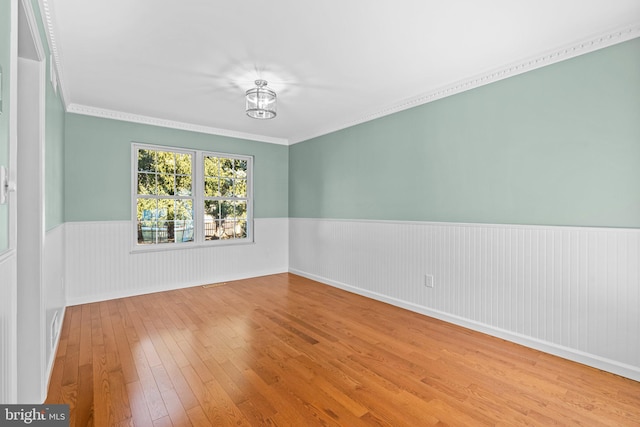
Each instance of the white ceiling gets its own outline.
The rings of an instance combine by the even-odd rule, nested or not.
[[[285,144],[297,142],[473,87],[640,35],[640,0],[313,0],[234,0],[42,0],[66,104],[69,111],[160,124]],[[266,79],[278,95],[278,117],[265,121],[250,119],[244,113],[244,93],[257,78]]]

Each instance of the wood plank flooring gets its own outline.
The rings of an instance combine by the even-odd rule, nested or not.
[[[233,282],[210,288],[198,287],[76,306],[67,309],[46,403],[70,403],[72,426],[430,426],[539,425],[640,426],[640,383],[320,284],[289,273]]]

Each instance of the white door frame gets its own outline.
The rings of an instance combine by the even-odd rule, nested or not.
[[[0,312],[0,317],[3,321],[1,336],[1,357],[3,362],[0,366],[3,382],[0,394],[1,403],[17,403],[17,333],[16,324],[17,308],[16,245],[17,229],[16,225],[17,209],[15,192],[8,192],[8,249],[0,254],[0,265],[1,277],[4,283],[1,284],[0,293],[3,297]],[[17,121],[15,113],[17,106],[17,72],[18,32],[17,28],[18,18],[18,0],[10,0],[9,69],[4,70],[5,74],[9,76],[9,84],[3,88],[4,96],[3,114],[9,114],[8,122],[9,130],[8,162],[9,182],[15,182],[16,178]]]
[[[17,304],[16,326],[17,330],[17,398],[19,403],[42,403],[46,397],[46,335],[43,281],[43,256],[45,227],[44,204],[44,160],[46,67],[45,52],[40,36],[34,11],[30,0],[19,0],[18,10],[17,101],[17,108],[13,110],[17,117],[16,154],[17,214],[16,218]]]

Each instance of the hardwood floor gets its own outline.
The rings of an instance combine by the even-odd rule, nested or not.
[[[72,426],[187,426],[262,425],[323,426],[533,425],[640,426],[640,383],[320,284],[289,273],[233,282],[221,286],[192,288],[70,307],[66,313],[46,403],[70,403]]]

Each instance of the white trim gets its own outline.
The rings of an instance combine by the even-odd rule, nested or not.
[[[55,20],[50,0],[39,0],[39,4],[44,28],[46,29],[47,41],[52,57],[52,61],[55,62],[55,68],[57,80],[58,93],[62,99],[63,106],[67,106],[66,100],[70,99],[69,95],[64,84],[64,74],[59,52],[54,31],[55,26]]]
[[[18,380],[17,371],[17,347],[18,343],[17,336],[17,204],[16,191],[9,192],[9,248],[7,260],[13,263],[13,276],[10,284],[11,308],[9,313],[3,313],[9,316],[8,322],[11,326],[11,336],[6,339],[9,343],[8,350],[10,354],[8,357],[9,373],[8,377],[5,381],[9,382],[9,396],[5,396],[7,403],[17,403],[18,392],[17,387]],[[10,60],[9,83],[9,103],[8,108],[4,114],[9,114],[9,180],[16,183],[17,155],[17,122],[18,66],[18,0],[11,0]]]
[[[84,115],[149,125],[158,126],[168,128],[230,137],[283,145],[288,145],[287,139],[223,129],[189,123],[175,121],[125,112],[94,107],[72,103],[67,105],[67,112]]]
[[[45,232],[45,241],[43,265],[44,301],[45,308],[44,313],[44,320],[46,329],[45,346],[46,369],[43,373],[43,394],[49,389],[49,382],[51,378],[53,366],[55,362],[57,351],[61,338],[61,332],[64,319],[66,304],[65,279],[65,224],[60,224]],[[42,395],[43,402],[46,395]]]
[[[19,140],[21,130],[34,128],[32,141],[31,131],[25,140],[17,142],[26,150],[18,155],[16,167],[21,176],[17,181],[19,194],[28,194],[32,190],[38,191],[34,202],[29,201],[27,205],[23,203],[16,214],[23,215],[20,209],[28,209],[30,220],[37,221],[37,229],[24,229],[18,224],[18,233],[27,231],[27,244],[17,246],[18,302],[36,298],[38,314],[32,312],[36,305],[27,304],[29,312],[17,310],[17,328],[19,333],[23,323],[31,318],[38,323],[38,331],[32,330],[32,326],[27,326],[27,333],[37,333],[38,349],[17,346],[18,357],[25,356],[24,352],[34,352],[33,357],[39,356],[38,365],[39,381],[38,390],[30,390],[31,382],[23,391],[18,390],[18,399],[38,394],[43,402],[46,395],[46,332],[43,265],[45,233],[45,216],[44,207],[45,185],[44,168],[45,164],[46,98],[47,73],[45,52],[39,32],[36,16],[30,0],[20,0],[18,4],[19,12],[23,10],[30,37],[29,43],[33,45],[38,59],[24,58],[18,55],[14,58],[18,66],[16,77],[19,81],[24,77],[26,82],[36,79],[37,88],[18,83],[16,96],[20,98],[16,110],[12,112],[17,116],[25,115],[25,107],[20,107],[20,100],[24,101],[20,91],[28,87],[26,105],[37,103],[36,117],[32,116],[32,109],[26,116],[27,122],[22,119],[16,122]],[[34,371],[32,367],[28,369],[18,363],[17,376],[23,375]],[[36,261],[23,259],[26,254],[37,254]],[[21,272],[34,276],[27,279],[21,276]],[[20,285],[28,285],[28,291],[21,290]],[[32,192],[27,200],[33,198]],[[18,376],[18,383],[23,380]]]
[[[617,28],[571,44],[490,70],[486,71],[475,76],[457,81],[436,89],[401,101],[344,123],[337,125],[331,125],[313,133],[290,136],[289,141],[290,145],[324,135],[392,114],[482,86],[575,57],[636,38],[640,36],[640,22],[620,28]]]
[[[50,80],[54,93],[57,94],[58,92],[58,84],[56,67],[53,55],[49,54],[49,74]]]
[[[38,141],[40,153],[39,162],[39,196],[38,209],[40,213],[40,240],[39,244],[40,256],[40,293],[41,325],[40,338],[41,354],[41,367],[43,375],[41,386],[41,399],[43,403],[47,395],[47,380],[46,371],[48,363],[46,359],[48,330],[46,322],[45,289],[44,290],[45,283],[43,275],[44,269],[44,247],[46,235],[45,192],[45,170],[46,148],[45,138],[46,136],[46,95],[47,73],[47,64],[39,33],[35,44],[42,53],[39,63],[39,69],[39,141]],[[36,25],[36,33],[38,32],[35,17],[32,24]]]
[[[47,368],[46,375],[44,381],[42,403],[44,403],[46,399],[52,375],[58,349],[61,339],[61,335],[63,324],[65,319],[66,311],[66,306],[63,306],[60,311],[58,315],[60,320],[58,322],[58,327],[56,333],[56,341],[51,351],[49,360],[47,364]]]
[[[143,143],[132,142],[131,151],[131,239],[132,248],[131,253],[141,253],[198,248],[254,244],[253,225],[253,168],[254,156],[248,155],[218,152]],[[138,241],[137,206],[137,180],[138,176],[137,163],[137,153],[139,149],[155,150],[163,150],[177,153],[188,154],[192,155],[192,168],[191,173],[192,183],[191,196],[160,196],[160,198],[169,199],[181,198],[192,201],[194,234],[192,242],[140,245]],[[224,240],[205,240],[204,204],[206,200],[204,196],[204,172],[203,165],[205,156],[211,156],[243,160],[247,162],[247,197],[243,199],[239,198],[236,200],[246,200],[247,206],[247,237]],[[156,195],[147,198],[157,200]]]
[[[17,77],[18,73],[18,40],[19,36],[18,31],[18,0],[12,0],[11,7],[11,32],[10,36],[11,40],[10,53],[9,90],[9,101],[8,110],[3,114],[7,114],[10,110],[9,119],[9,163],[8,167],[9,177],[9,182],[16,183],[17,173],[16,174],[17,164],[17,109],[18,81]],[[9,250],[15,252],[17,244],[17,207],[16,190],[8,193],[9,200],[8,204],[9,208]]]
[[[605,230],[609,232],[633,232],[640,233],[640,228],[616,227],[592,226],[555,225],[533,224],[525,224],[521,223],[517,224],[504,223],[460,222],[434,221],[404,220],[359,219],[325,218],[289,217],[290,220],[297,220],[321,222],[333,222],[340,223],[347,222],[377,224],[402,225],[429,225],[440,226],[463,227],[473,227],[498,228],[502,229],[506,228],[519,229],[549,229],[583,231],[594,231]]]
[[[199,249],[203,249],[215,247],[228,247],[239,246],[254,245],[255,241],[249,241],[246,239],[228,239],[230,240],[218,241],[214,241],[217,243],[204,242],[200,243],[190,242],[184,242],[177,245],[173,244],[143,245],[137,245],[132,248],[129,254],[137,254],[154,253],[180,250]]]
[[[192,281],[173,284],[171,286],[155,287],[146,287],[142,289],[138,289],[111,291],[94,295],[81,297],[72,297],[67,299],[67,306],[71,306],[90,303],[99,302],[116,299],[169,291],[206,285],[211,283],[199,281]],[[252,271],[248,273],[240,273],[224,275],[216,279],[216,283],[228,282],[284,273],[288,271],[286,268],[277,268],[258,271]]]
[[[49,45],[57,67],[60,90],[67,112],[98,117],[210,134],[284,145],[291,145],[363,123],[472,89],[597,50],[633,39],[640,36],[640,22],[615,28],[556,49],[499,67],[462,80],[456,81],[431,91],[417,95],[368,113],[343,123],[327,126],[316,132],[295,135],[284,138],[253,134],[153,117],[77,104],[64,102],[71,99],[65,89],[62,66],[54,32],[55,25],[53,13],[51,13],[51,0],[39,0],[46,25]]]
[[[640,368],[590,354],[574,349],[539,340],[506,330],[489,326],[485,324],[467,319],[391,297],[375,292],[359,288],[302,271],[290,268],[288,272],[356,294],[367,297],[447,322],[509,341],[547,353],[623,376],[640,382]]]
[[[30,2],[24,0],[20,0],[22,5],[25,12],[26,17],[30,33],[33,40],[37,56],[38,56],[37,61],[41,62],[45,60],[44,48],[41,42],[36,17]]]

